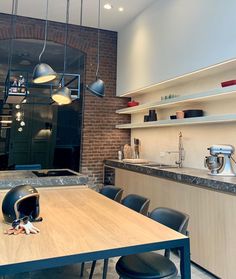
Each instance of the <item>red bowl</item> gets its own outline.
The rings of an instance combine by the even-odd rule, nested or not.
[[[236,85],[236,80],[228,80],[230,81],[225,81],[221,83],[221,86],[224,87],[235,85]]]
[[[128,107],[131,107],[139,105],[139,102],[135,101],[132,101],[128,102],[127,106],[128,104]]]

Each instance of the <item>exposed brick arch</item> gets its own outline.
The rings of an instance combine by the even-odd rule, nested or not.
[[[82,135],[82,143],[81,172],[89,176],[91,184],[99,184],[102,182],[103,166],[103,160],[107,158],[117,158],[117,152],[121,146],[130,141],[130,132],[126,130],[121,130],[115,129],[115,125],[129,122],[129,116],[116,114],[115,111],[126,106],[127,98],[116,98],[116,69],[117,47],[117,33],[109,31],[102,30],[100,38],[100,68],[99,73],[105,84],[105,98],[97,98],[86,91],[84,95],[84,111]],[[97,29],[72,25],[69,25],[68,32],[68,45],[69,47],[78,49],[86,54],[85,77],[86,84],[92,82],[95,78],[97,58]],[[41,20],[23,17],[17,17],[16,26],[16,39],[44,39],[44,31],[45,21]],[[64,45],[65,26],[64,24],[50,21],[48,27],[48,33],[47,40]],[[0,41],[6,39],[10,39],[12,35],[11,28],[11,19],[9,15],[0,13]]]

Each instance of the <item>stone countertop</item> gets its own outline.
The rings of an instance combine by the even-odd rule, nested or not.
[[[140,173],[144,174],[158,177],[172,180],[178,182],[192,185],[206,188],[236,195],[236,177],[226,177],[214,176],[208,175],[208,170],[189,168],[184,167],[182,168],[159,168],[150,166],[146,166],[141,164],[125,163],[122,161],[109,159],[104,161],[105,165],[110,167],[119,168]]]
[[[87,176],[68,169],[60,169],[61,170],[65,171],[69,171],[77,175],[73,176],[55,176],[39,177],[32,173],[32,170],[18,170],[4,171],[0,171],[0,189],[8,189],[14,187],[18,185],[27,184],[29,184],[35,187],[57,186],[74,185],[83,185],[87,184],[88,180]],[[37,170],[41,172],[54,171],[58,171],[59,169],[51,169],[47,170],[46,169],[42,170]]]

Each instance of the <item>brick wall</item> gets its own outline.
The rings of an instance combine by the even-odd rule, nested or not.
[[[125,107],[129,98],[120,98],[116,97],[116,74],[117,36],[116,32],[101,30],[100,39],[100,78],[105,82],[105,92],[106,96],[103,98],[96,97],[86,91],[84,95],[84,110],[82,138],[81,172],[88,175],[90,179],[90,184],[99,184],[102,182],[103,168],[103,160],[107,158],[117,158],[117,152],[121,146],[130,141],[130,132],[126,130],[121,130],[115,129],[115,125],[129,122],[131,116],[115,114],[115,110]],[[92,28],[69,25],[68,34],[68,46],[82,51],[86,54],[85,77],[85,83],[88,84],[93,81],[95,77],[97,58],[97,30]],[[44,39],[44,21],[25,17],[17,17],[16,32],[16,38],[21,39]],[[64,44],[64,24],[55,22],[49,22],[48,35],[48,40],[57,43]],[[11,38],[10,18],[8,15],[0,13],[0,40]]]

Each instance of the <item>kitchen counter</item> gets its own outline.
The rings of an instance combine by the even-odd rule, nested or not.
[[[81,174],[71,170],[67,169],[59,169],[61,170],[52,169],[48,170],[44,169],[45,170],[38,170],[40,176],[34,174],[32,170],[18,170],[4,171],[0,171],[0,189],[8,189],[20,185],[25,184],[29,184],[36,187],[53,186],[77,185],[86,185],[88,180],[87,176]],[[61,175],[56,175],[55,171],[69,172],[73,175],[67,175],[59,176]]]
[[[159,169],[155,167],[142,165],[143,164],[124,163],[123,161],[115,160],[107,159],[109,160],[105,160],[104,164],[111,167],[123,169],[152,176],[154,176],[171,180],[182,183],[189,184],[196,186],[202,187],[227,193],[236,194],[236,177],[228,177],[212,176],[208,175],[208,170],[204,170],[191,168],[167,168],[169,167]]]

